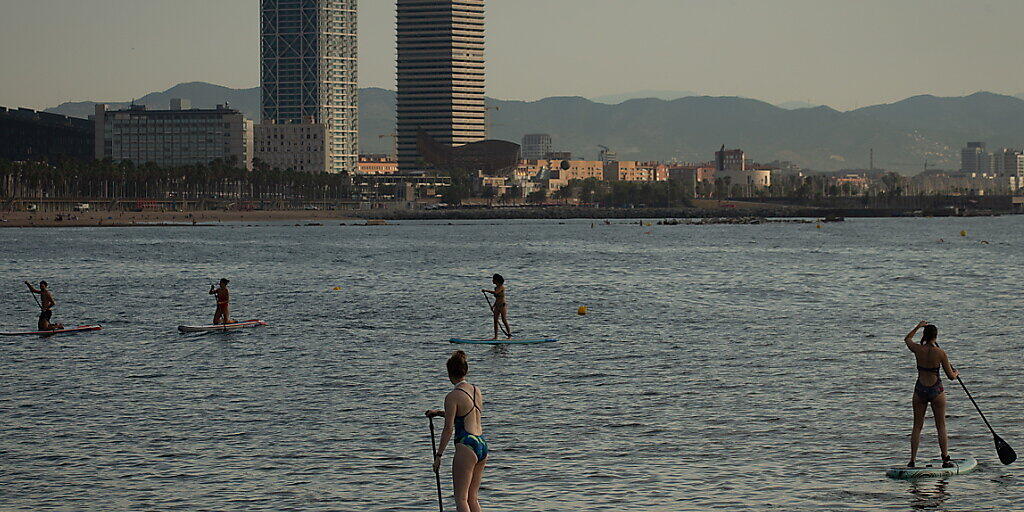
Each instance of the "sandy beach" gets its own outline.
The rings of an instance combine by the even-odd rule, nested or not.
[[[298,210],[285,210],[281,211],[217,211],[171,212],[150,211],[136,212],[112,212],[102,211],[80,212],[0,212],[0,227],[119,227],[165,225],[212,225],[225,222],[256,222],[279,221],[308,222],[331,221],[349,221],[354,219],[350,212],[340,211]]]

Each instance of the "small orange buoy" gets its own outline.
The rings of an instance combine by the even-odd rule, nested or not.
[[[340,291],[341,289],[341,287],[339,286],[335,286],[333,289],[333,291]]]
[[[583,316],[587,314],[588,310],[587,306],[580,306],[577,311],[578,316]]]

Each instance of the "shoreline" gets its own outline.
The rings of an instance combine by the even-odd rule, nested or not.
[[[416,220],[437,221],[500,220],[565,220],[576,219],[599,220],[676,219],[738,219],[742,218],[783,219],[820,219],[828,217],[873,218],[926,216],[905,209],[891,208],[862,209],[801,207],[732,202],[716,204],[709,201],[692,207],[666,208],[604,208],[567,206],[553,207],[489,208],[485,207],[431,210],[281,210],[235,211],[212,210],[189,212],[113,212],[95,211],[79,213],[37,212],[0,212],[0,228],[63,227],[208,227],[228,223],[288,222],[317,224],[327,221],[362,224],[366,222]],[[966,216],[1020,215],[1019,211],[985,211],[969,212]]]

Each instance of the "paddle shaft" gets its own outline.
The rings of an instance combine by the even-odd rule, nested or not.
[[[36,296],[36,295],[30,288],[29,290],[30,294],[35,302],[36,302],[38,307],[42,310],[43,310],[41,304]]]
[[[432,459],[436,457],[437,451],[434,425],[433,420],[433,416],[428,418],[432,444]],[[435,477],[439,510],[441,512],[443,512],[443,504],[439,471],[435,471]]]
[[[957,379],[974,406],[981,416],[986,425],[994,436],[997,436],[993,428],[990,424],[973,397],[962,381],[958,375]]]
[[[494,307],[491,302],[487,292],[482,292],[486,299],[493,316],[494,312]],[[499,321],[498,325],[500,329],[506,336],[511,337],[511,335]]]

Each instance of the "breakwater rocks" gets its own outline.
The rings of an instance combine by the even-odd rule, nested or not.
[[[750,225],[787,223],[792,224],[811,224],[815,222],[805,219],[795,219],[791,218],[785,219],[757,217],[715,217],[713,218],[704,218],[693,220],[686,220],[668,219],[660,221],[656,224],[670,226],[680,225],[697,226],[726,224],[731,225]]]
[[[571,207],[546,207],[542,208],[464,208],[436,210],[376,210],[347,212],[356,217],[386,220],[488,220],[511,219],[638,219],[709,218],[767,218],[771,217],[804,218],[818,218],[828,212],[815,208],[792,208],[788,207],[756,208],[745,208],[732,211],[720,209],[686,208],[593,208]]]

